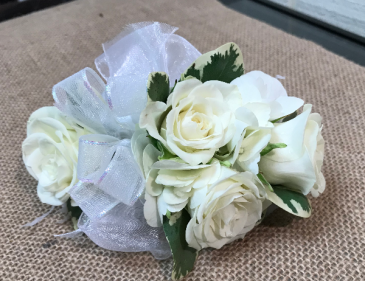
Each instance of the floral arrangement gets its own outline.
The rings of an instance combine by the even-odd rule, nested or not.
[[[53,87],[55,106],[38,109],[30,117],[27,127],[27,137],[22,146],[24,163],[28,171],[38,182],[37,192],[41,202],[54,206],[62,206],[71,219],[76,231],[58,236],[72,237],[85,234],[98,245],[107,249],[126,252],[149,251],[159,260],[173,256],[174,264],[172,275],[173,280],[179,280],[191,271],[201,249],[209,247],[218,249],[231,242],[244,236],[262,221],[269,206],[273,204],[294,215],[306,218],[311,215],[312,209],[307,195],[318,196],[325,190],[325,181],[321,171],[324,155],[324,141],[321,134],[322,122],[319,114],[311,112],[313,106],[298,98],[289,96],[280,81],[260,71],[244,72],[243,55],[237,44],[229,43],[202,55],[187,41],[174,33],[176,28],[160,23],[141,23],[128,26],[116,39],[103,45],[104,53],[95,60],[96,66],[106,83],[92,69],[87,68],[67,78]],[[43,216],[29,225],[36,224]]]

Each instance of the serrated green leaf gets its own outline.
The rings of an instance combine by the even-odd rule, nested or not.
[[[288,212],[300,217],[306,218],[310,217],[312,209],[310,203],[309,199],[301,193],[294,191],[282,186],[272,186],[274,192],[267,192],[267,199],[281,208]]]
[[[190,77],[194,77],[198,79],[199,81],[201,78],[200,70],[196,69],[195,67],[195,63],[193,63],[187,70],[183,75],[184,79],[180,79],[182,80],[186,80],[186,78],[190,76]]]
[[[265,186],[266,187],[270,190],[269,191],[273,192],[273,189],[271,185],[262,174],[258,173],[260,174],[257,174],[257,176],[259,179]]]
[[[287,147],[287,145],[283,143],[269,143],[260,153],[261,156],[263,156],[267,154],[273,150],[274,149],[279,148],[283,148]]]
[[[189,76],[195,77],[203,82],[212,80],[216,80],[224,82],[229,83],[236,78],[244,74],[243,61],[243,57],[241,51],[238,46],[234,43],[228,43],[215,50],[204,54],[195,61],[181,76],[181,80],[185,80]]]
[[[167,74],[163,72],[153,72],[149,74],[147,86],[147,91],[149,98],[153,101],[157,101],[166,102],[170,92],[169,83],[169,78]]]
[[[226,50],[224,54],[219,52],[211,56],[211,62],[206,65],[203,70],[202,77],[201,81],[204,82],[212,80],[216,80],[228,83],[244,74],[243,63],[242,59],[242,63],[236,64],[236,61],[240,55],[242,57],[241,52],[238,47],[231,43],[229,50]]]
[[[162,152],[162,155],[157,158],[160,160],[165,160],[173,158],[176,158],[177,156],[173,154],[159,141],[157,141],[157,149]]]
[[[179,280],[185,277],[189,272],[193,270],[194,264],[196,260],[198,255],[198,251],[196,249],[189,247],[186,241],[185,234],[186,228],[190,220],[190,216],[188,212],[184,208],[181,212],[172,214],[169,220],[165,215],[163,218],[163,228],[172,252],[174,263],[172,273],[172,280]]]

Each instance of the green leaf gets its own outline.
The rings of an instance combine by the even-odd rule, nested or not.
[[[223,166],[230,168],[231,167],[231,163],[228,161],[220,161],[220,164]]]
[[[160,132],[161,130],[162,125],[168,114],[172,109],[172,108],[171,104],[166,110],[166,111],[162,113],[157,124],[158,131]]]
[[[190,76],[193,77],[197,78],[199,80],[201,79],[200,70],[196,69],[195,68],[195,63],[193,63],[187,70],[184,74],[184,78],[186,78]]]
[[[76,217],[72,217],[71,219],[72,225],[75,231],[76,230],[78,229],[78,219]]]
[[[269,122],[273,123],[276,123],[285,117],[281,117],[279,118],[278,118]]]
[[[224,82],[229,83],[236,78],[244,74],[243,59],[242,53],[238,46],[234,43],[228,43],[215,50],[202,55],[181,75],[181,80],[185,80],[189,76],[195,77],[203,82],[212,80],[216,80]]]
[[[283,148],[287,147],[287,145],[283,143],[269,143],[260,153],[261,156],[263,156],[267,154],[273,150],[274,149],[279,148]]]
[[[269,191],[273,192],[273,189],[271,185],[262,174],[258,173],[260,174],[257,174],[257,176],[264,186],[268,188],[269,190]]]
[[[230,151],[227,144],[217,150],[214,156],[216,159],[220,160],[221,164],[224,162],[230,163],[231,167],[234,163],[233,164],[234,153],[234,149]]]
[[[167,74],[163,72],[153,72],[149,74],[147,86],[147,91],[149,98],[153,101],[157,101],[166,102],[170,92],[169,83],[169,78]]]
[[[193,268],[198,255],[198,251],[196,249],[189,247],[186,241],[185,234],[186,228],[190,220],[190,216],[188,212],[184,209],[178,213],[172,214],[169,220],[165,215],[163,218],[163,228],[172,252],[174,263],[172,273],[172,280],[179,280],[185,277]]]
[[[310,217],[312,209],[310,203],[309,199],[301,193],[294,191],[282,186],[272,186],[274,192],[267,192],[267,199],[286,211],[300,217],[306,218]]]
[[[73,224],[74,229],[76,230],[78,228],[77,225],[78,220],[82,213],[82,209],[80,207],[76,206],[71,206],[71,198],[67,201],[66,205],[68,212],[71,216],[71,220]]]
[[[157,141],[157,145],[158,151],[159,149],[162,153],[162,155],[157,158],[160,160],[168,160],[166,159],[176,158],[176,155],[172,154],[160,141]]]
[[[228,146],[229,145],[226,145],[221,147],[216,151],[215,155],[219,157],[220,160],[222,160],[226,158],[228,158],[228,157],[232,152],[229,151]]]
[[[295,118],[298,114],[296,110],[295,112],[294,112],[290,114],[279,118],[274,120],[270,121],[272,123],[276,123],[282,119],[284,119],[281,121],[285,122],[290,121],[290,120]]]
[[[175,81],[175,82],[173,87],[171,88],[170,92],[171,94],[174,90],[178,81],[177,80],[176,78]]]
[[[159,149],[158,144],[158,140],[157,140],[151,136],[150,136],[148,132],[147,131],[147,136],[150,140],[152,145],[157,149]]]
[[[289,121],[293,119],[298,115],[297,111],[293,112],[293,113],[288,115],[284,117],[283,122],[285,122]]]

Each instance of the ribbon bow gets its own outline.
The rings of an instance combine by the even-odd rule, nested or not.
[[[162,229],[150,227],[145,221],[142,202],[138,199],[143,192],[145,183],[143,174],[133,156],[130,140],[138,123],[140,113],[145,108],[147,101],[146,86],[149,73],[155,71],[165,71],[170,77],[171,86],[200,54],[190,43],[180,36],[172,34],[178,29],[162,23],[138,23],[127,27],[122,33],[113,40],[103,45],[104,53],[95,60],[96,67],[107,82],[107,86],[96,72],[88,67],[60,82],[53,87],[54,104],[65,114],[74,119],[76,123],[94,133],[80,138],[77,171],[79,182],[70,190],[70,195],[83,211],[77,226],[92,239],[95,243],[104,248],[117,251],[149,251],[157,258],[161,259],[169,257],[171,253]]]

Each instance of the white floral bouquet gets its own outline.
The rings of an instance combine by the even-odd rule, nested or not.
[[[107,249],[126,252],[149,251],[159,260],[174,256],[172,279],[179,280],[191,271],[200,250],[207,247],[220,248],[226,244],[243,237],[262,221],[268,208],[272,203],[292,214],[306,218],[311,215],[311,206],[307,196],[310,192],[315,198],[324,191],[325,181],[321,171],[324,155],[324,142],[320,114],[311,113],[312,106],[295,97],[289,97],[279,80],[259,71],[244,73],[243,56],[237,44],[228,43],[215,50],[202,55],[187,41],[174,33],[176,28],[160,23],[139,23],[128,26],[117,38],[103,45],[104,53],[94,61],[104,80],[92,69],[86,68],[53,86],[54,107],[43,107],[32,114],[27,124],[27,137],[22,146],[24,162],[29,172],[38,182],[37,192],[41,202],[54,206],[61,206],[72,220],[76,231],[58,236],[72,237],[85,234],[98,245]],[[44,218],[46,214],[27,225],[33,225]]]

